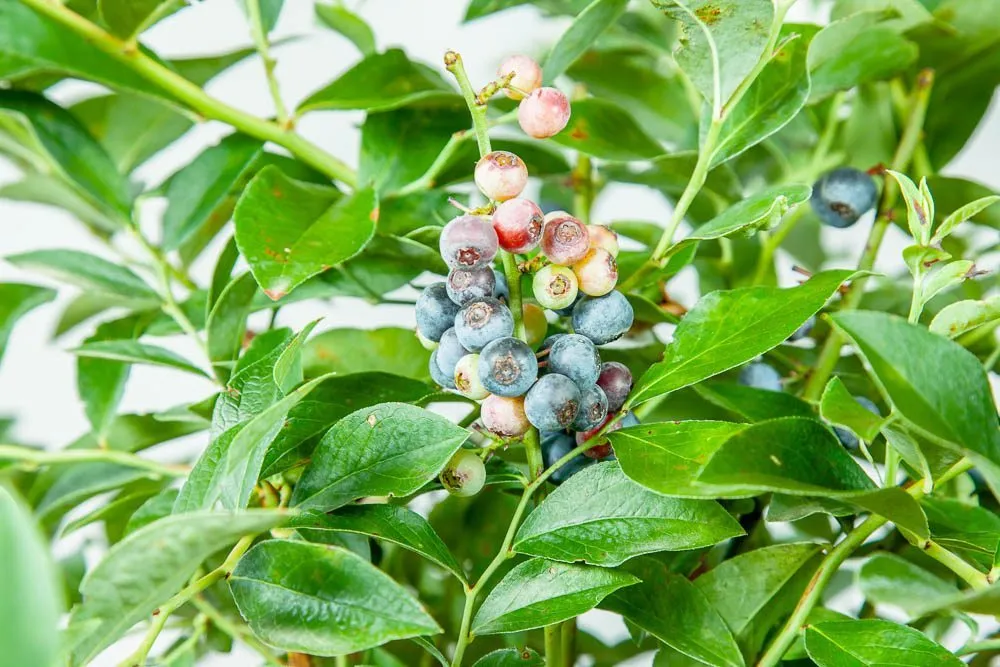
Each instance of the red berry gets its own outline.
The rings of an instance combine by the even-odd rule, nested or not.
[[[542,82],[542,69],[536,61],[526,55],[512,55],[505,59],[496,71],[499,78],[504,78],[513,72],[513,77],[509,83],[515,90],[508,88],[504,89],[505,94],[510,98],[516,100],[521,100],[525,95],[529,94],[541,86]]]
[[[523,190],[527,183],[528,175],[527,169],[523,161],[515,154],[505,151],[493,151],[480,159],[475,168],[474,177],[476,183],[479,188],[489,199],[502,202],[517,197]]]
[[[556,264],[566,266],[571,265],[583,259],[589,249],[589,235],[585,225],[578,220],[570,216],[552,218],[544,224],[541,241],[542,251],[549,260]]]
[[[523,131],[530,136],[540,139],[551,137],[563,130],[568,123],[571,114],[569,101],[563,93],[555,88],[543,87],[535,90],[521,101],[518,110],[518,121]]]
[[[605,458],[613,452],[612,446],[609,440],[603,439],[604,440],[592,446],[583,453],[589,458],[600,460]],[[589,439],[596,435],[615,416],[609,412],[607,417],[601,425],[589,431],[581,432],[576,432],[576,441],[578,446],[583,444]],[[623,427],[620,420],[611,425],[607,430],[605,434],[619,430]]]
[[[543,216],[539,207],[528,199],[516,198],[504,202],[497,207],[493,217],[493,225],[498,237],[500,247],[509,252],[516,253],[527,253],[538,245],[542,232]]]

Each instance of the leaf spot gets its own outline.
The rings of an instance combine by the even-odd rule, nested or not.
[[[776,465],[778,466],[782,466],[783,465],[781,461],[775,455],[771,454],[772,455],[769,455],[770,460]]]
[[[375,426],[377,422],[377,418],[374,412],[366,418],[366,422],[368,423],[370,427],[374,427]]]

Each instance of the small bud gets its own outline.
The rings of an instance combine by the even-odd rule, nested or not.
[[[523,161],[515,154],[505,151],[493,151],[480,159],[476,166],[474,174],[475,181],[482,193],[490,199],[501,202],[517,197],[523,190],[527,183],[528,175],[527,169]]]
[[[547,138],[557,134],[565,128],[569,121],[571,113],[569,101],[562,92],[554,88],[544,87],[535,90],[520,102],[518,110],[518,121],[523,131],[530,136],[539,139]]]

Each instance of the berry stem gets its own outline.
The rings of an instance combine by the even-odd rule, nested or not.
[[[128,43],[116,37],[59,2],[51,0],[20,0],[27,6],[79,35],[102,51],[129,68],[205,118],[223,122],[253,137],[282,146],[303,162],[332,179],[339,181],[352,188],[356,187],[357,173],[344,162],[298,134],[274,122],[251,115],[206,94],[204,90],[138,49],[129,47]]]
[[[281,95],[279,85],[274,73],[276,63],[275,59],[271,56],[270,47],[267,31],[263,24],[260,0],[247,0],[246,8],[250,24],[251,35],[263,63],[268,86],[275,107],[276,119],[279,126],[287,129],[291,127],[290,117]]]
[[[545,653],[546,667],[563,667],[561,632],[561,624],[555,624],[544,627],[544,633]]]
[[[920,141],[934,79],[934,71],[925,69],[918,74],[910,105],[910,114],[890,167],[893,171],[905,172]],[[859,271],[869,271],[874,267],[880,246],[891,220],[892,210],[899,196],[899,188],[894,179],[886,178],[876,220],[872,227],[863,252],[858,264]],[[841,333],[831,329],[819,355],[814,371],[810,374],[803,392],[803,398],[810,401],[817,401],[840,358],[841,348],[845,341]],[[855,310],[859,305],[864,293],[862,281],[854,281],[842,301],[841,310]]]
[[[186,466],[172,465],[161,463],[143,458],[133,453],[111,449],[68,449],[56,451],[48,451],[12,445],[0,445],[0,461],[14,461],[27,468],[86,462],[106,462],[147,471],[157,477],[169,478],[184,477],[189,474],[190,468]]]
[[[481,157],[491,152],[492,150],[488,133],[487,110],[487,104],[477,100],[477,94],[470,81],[460,54],[454,51],[448,51],[444,58],[446,69],[454,75],[471,114],[475,133]]]

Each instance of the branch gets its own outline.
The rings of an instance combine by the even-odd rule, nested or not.
[[[0,461],[13,461],[35,467],[74,463],[93,462],[111,463],[148,471],[156,476],[165,477],[185,477],[190,470],[185,466],[169,465],[142,458],[134,453],[109,449],[68,449],[54,452],[10,445],[0,445]]]
[[[260,0],[247,0],[246,5],[252,36],[257,50],[262,59],[269,90],[275,106],[278,126],[290,130],[291,124],[287,109],[282,99],[278,82],[274,74],[276,62],[270,53],[270,45],[267,32],[263,24],[260,6]]]
[[[96,47],[158,86],[206,118],[221,121],[251,136],[282,146],[300,160],[331,178],[352,187],[356,187],[356,172],[341,160],[323,150],[302,136],[279,125],[244,112],[206,94],[201,88],[149,56],[72,11],[56,0],[21,0],[22,3],[81,36]]]

